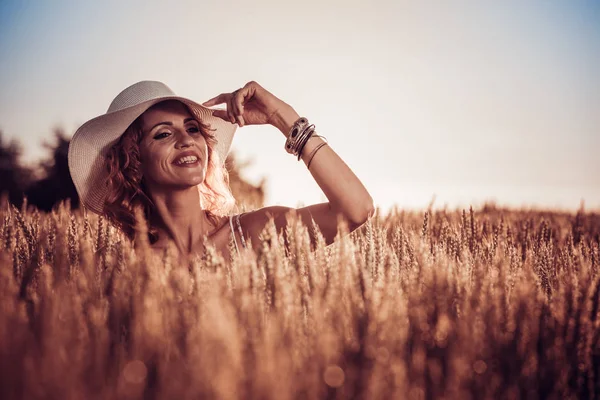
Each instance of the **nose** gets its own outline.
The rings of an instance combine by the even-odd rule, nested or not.
[[[177,133],[177,137],[176,148],[185,148],[190,147],[194,145],[194,140],[188,133],[184,131],[182,133],[181,131]]]

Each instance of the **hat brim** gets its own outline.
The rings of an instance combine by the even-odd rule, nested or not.
[[[233,124],[213,115],[214,110],[205,107],[191,100],[177,96],[165,96],[143,102],[134,106],[96,117],[83,124],[75,133],[70,143],[68,153],[68,164],[74,184],[83,205],[98,214],[103,214],[105,200],[108,194],[108,172],[106,166],[106,157],[110,149],[118,140],[132,123],[149,108],[157,103],[169,100],[177,100],[188,106],[194,117],[200,121],[210,126],[217,141],[215,149],[223,164],[229,151],[237,125]]]

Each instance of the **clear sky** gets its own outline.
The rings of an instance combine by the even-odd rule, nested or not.
[[[25,148],[25,161],[33,162],[45,154],[41,142],[50,139],[53,127],[61,126],[71,133],[83,122],[105,112],[114,96],[134,82],[147,79],[164,81],[177,93],[200,102],[254,79],[308,118],[361,179],[379,206],[426,207],[435,194],[435,205],[466,206],[493,199],[502,205],[577,208],[583,198],[588,208],[600,205],[600,1],[458,1],[448,2],[360,1],[304,1],[258,0],[243,2],[213,1],[0,1],[0,128],[8,138],[19,138]],[[239,128],[232,148],[244,159],[255,160],[245,174],[252,181],[268,178],[268,203],[292,206],[323,201],[324,196],[304,166],[283,150],[284,135],[270,126]]]

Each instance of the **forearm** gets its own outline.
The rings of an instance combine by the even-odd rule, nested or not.
[[[315,154],[311,155],[312,151],[325,141],[319,137],[311,137],[304,147],[301,157],[307,166],[310,160],[310,172],[329,201],[331,209],[342,214],[351,222],[358,225],[363,223],[373,211],[373,200],[363,184],[347,165],[335,152],[329,145],[322,146]],[[272,124],[278,128],[286,138],[294,122],[300,117],[292,107],[288,106],[273,116]]]

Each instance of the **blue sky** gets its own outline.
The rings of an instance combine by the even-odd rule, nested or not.
[[[577,208],[582,198],[589,207],[600,207],[600,54],[600,2],[569,1],[493,2],[371,2],[343,1],[289,3],[277,1],[233,2],[145,2],[1,1],[0,10],[0,128],[7,137],[22,140],[26,161],[33,162],[43,155],[42,141],[50,139],[52,128],[59,125],[71,134],[84,121],[105,112],[112,98],[126,86],[143,79],[162,80],[179,94],[201,101],[255,79],[316,124],[318,130],[363,181],[379,206],[425,207],[435,194],[437,205],[466,206],[493,199],[502,205]],[[254,163],[246,172],[250,180],[268,179],[268,203],[293,206],[325,200],[309,173],[283,150],[284,137],[276,129],[262,126],[239,129],[232,149]]]

